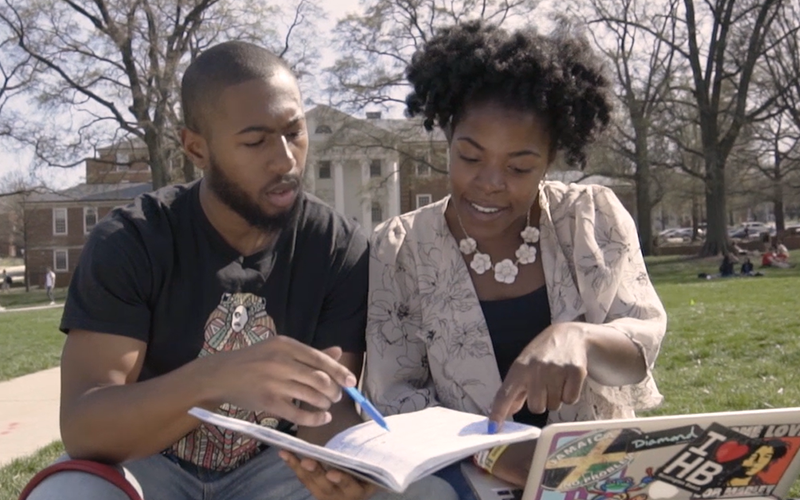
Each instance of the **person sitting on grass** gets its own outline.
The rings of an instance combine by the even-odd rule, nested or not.
[[[190,65],[182,79],[181,98],[185,127],[180,133],[185,154],[205,175],[193,184],[169,186],[141,196],[128,206],[114,210],[92,229],[71,282],[60,327],[67,335],[61,359],[61,434],[68,455],[36,477],[26,490],[30,500],[208,499],[279,500],[394,498],[455,498],[455,492],[445,481],[431,476],[410,486],[403,496],[375,489],[336,471],[328,471],[328,489],[306,480],[300,461],[242,434],[199,422],[186,412],[195,406],[274,428],[320,445],[345,428],[362,423],[352,399],[342,396],[342,386],[356,386],[365,347],[368,280],[368,241],[359,226],[301,188],[309,142],[299,85],[287,62],[264,49],[246,42],[227,42],[205,50]]]
[[[791,267],[791,265],[788,261],[788,252],[784,246],[783,249],[784,251],[781,255],[776,245],[772,245],[762,256],[762,267],[784,268],[783,269]]]
[[[721,277],[730,277],[735,275],[734,265],[735,259],[729,252],[725,252],[721,263],[719,269]]]
[[[610,189],[595,185],[566,184],[544,180],[559,154],[577,167],[585,164],[585,148],[611,122],[611,86],[587,40],[565,33],[544,37],[527,28],[512,32],[477,21],[443,29],[415,54],[406,72],[414,91],[406,98],[408,115],[421,117],[427,131],[440,126],[448,141],[450,195],[440,201],[384,222],[373,234],[370,265],[370,291],[364,388],[374,404],[387,414],[407,413],[436,405],[489,416],[490,433],[509,419],[541,427],[553,422],[634,417],[634,412],[655,406],[662,400],[651,373],[666,327],[666,313],[649,279],[633,218]],[[475,462],[490,473],[519,487],[526,481],[535,443],[527,441],[476,455]],[[472,495],[458,463],[438,472],[466,499]]]
[[[776,249],[776,256],[778,260],[784,262],[788,264],[790,255],[788,250],[781,240],[777,240]]]
[[[751,258],[745,258],[745,259],[741,266],[740,273],[741,275],[746,276],[752,276],[754,273],[754,267],[750,259]]]

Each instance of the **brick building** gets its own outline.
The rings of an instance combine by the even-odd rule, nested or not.
[[[15,208],[9,204],[9,206],[0,205],[0,257],[18,257],[21,253],[21,249],[23,245],[22,224],[22,217]]]
[[[310,144],[304,179],[305,188],[327,202],[343,215],[357,220],[368,234],[382,221],[442,199],[449,193],[447,170],[447,143],[441,131],[427,133],[417,120],[386,119],[376,112],[368,112],[365,118],[357,118],[321,104],[307,113]],[[134,141],[98,150],[98,157],[86,160],[86,183],[57,193],[31,195],[26,202],[28,280],[33,287],[43,285],[46,267],[51,266],[57,272],[57,286],[65,286],[71,278],[86,237],[93,226],[114,207],[128,203],[137,196],[151,189],[151,178],[145,145]],[[585,177],[582,172],[556,171],[548,174],[548,178],[571,182],[598,183],[612,187],[631,212],[635,198],[632,187],[627,183],[599,176]]]
[[[114,207],[127,204],[140,194],[151,190],[150,171],[146,160],[147,154],[144,145],[133,142],[100,149],[97,157],[86,161],[86,183],[59,192],[30,195],[25,204],[26,234],[26,265],[28,282],[32,286],[43,286],[45,273],[48,266],[56,272],[56,286],[66,286],[70,281],[87,236],[96,223]]]

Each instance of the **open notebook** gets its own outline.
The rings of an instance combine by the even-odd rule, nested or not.
[[[545,427],[538,441],[524,493],[467,465],[462,468],[480,500],[645,500],[746,499],[786,498],[800,471],[800,408],[747,411],[558,424]]]
[[[502,432],[492,435],[487,434],[487,417],[435,407],[416,412],[386,417],[390,432],[386,431],[371,420],[345,430],[333,437],[324,447],[314,445],[282,432],[233,418],[223,416],[198,408],[190,409],[190,414],[210,424],[233,430],[274,446],[291,451],[302,456],[316,459],[332,467],[339,468],[359,477],[396,492],[403,492],[409,484],[465,457],[500,444],[536,439],[541,432],[538,428],[512,423],[505,425]]]

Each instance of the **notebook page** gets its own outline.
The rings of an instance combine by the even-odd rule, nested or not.
[[[255,439],[302,456],[310,458],[342,468],[353,469],[363,474],[362,478],[386,487],[392,487],[391,481],[387,480],[385,471],[376,466],[327,448],[310,443],[280,431],[242,420],[224,416],[196,407],[189,410],[189,414],[207,423],[220,427],[236,431]]]
[[[438,407],[434,407],[411,413],[390,416],[385,419],[391,431],[386,431],[372,421],[344,430],[328,442],[325,447],[351,457],[375,464],[389,471],[403,488],[420,477],[420,473],[438,469],[437,464],[445,465],[458,459],[470,456],[477,451],[501,444],[535,439],[541,433],[538,428],[506,421],[501,432],[493,435],[487,434],[487,417]]]

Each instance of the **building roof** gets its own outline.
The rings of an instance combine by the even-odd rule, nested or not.
[[[632,184],[629,181],[622,179],[601,175],[588,174],[579,170],[552,170],[547,172],[546,177],[547,180],[558,181],[568,184],[572,183],[583,184],[592,184],[610,187],[630,186]]]
[[[444,134],[437,126],[431,133],[425,130],[420,119],[416,118],[406,119],[380,118],[363,118],[350,115],[324,104],[320,104],[305,114],[320,120],[320,122],[335,128],[340,127],[344,124],[352,129],[354,124],[375,128],[392,134],[398,137],[404,142],[415,142],[446,141]]]
[[[152,185],[149,183],[128,183],[106,184],[87,184],[83,183],[62,191],[46,193],[39,193],[31,195],[27,201],[33,203],[91,201],[124,201],[131,200],[144,193],[152,191]]]
[[[128,137],[126,138],[122,138],[109,145],[97,148],[98,152],[112,152],[119,151],[147,150],[147,144],[142,140],[137,137]]]

